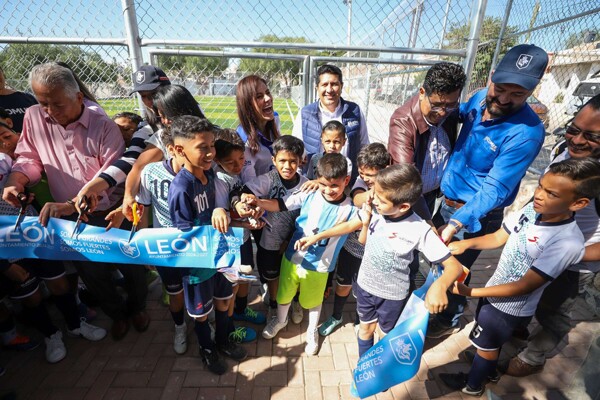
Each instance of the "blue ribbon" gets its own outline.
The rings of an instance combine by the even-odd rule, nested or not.
[[[428,289],[438,276],[440,272],[437,267],[432,267],[423,286],[412,293],[395,327],[364,354],[358,361],[357,367],[354,371],[354,382],[360,398],[369,397],[410,379],[418,372],[423,351],[427,328],[429,313],[424,305],[424,299]]]
[[[75,225],[72,221],[50,218],[46,227],[39,225],[37,217],[25,217],[17,231],[13,232],[16,216],[0,216],[0,259],[36,258],[41,259],[104,262],[190,268],[218,268],[241,263],[239,247],[243,244],[243,230],[239,228],[230,228],[226,234],[222,234],[210,226],[198,226],[187,232],[183,232],[174,228],[161,228],[143,229],[135,233],[134,237],[128,242],[130,232],[119,229],[104,230],[105,228],[83,224],[71,239]]]

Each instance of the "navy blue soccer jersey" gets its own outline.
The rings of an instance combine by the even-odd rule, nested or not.
[[[189,230],[194,226],[205,225],[210,225],[211,221],[212,213],[215,207],[215,180],[213,170],[204,171],[208,181],[206,186],[190,172],[184,168],[174,177],[169,189],[168,200],[171,217],[174,227],[184,231]]]

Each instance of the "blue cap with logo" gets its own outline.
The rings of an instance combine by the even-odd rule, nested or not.
[[[142,65],[139,70],[135,71],[132,75],[133,85],[134,83],[133,89],[130,94],[141,91],[150,91],[154,90],[160,86],[172,84],[162,69],[151,65]]]
[[[509,50],[496,67],[491,79],[493,83],[499,83],[516,84],[528,90],[533,90],[538,84],[545,72],[548,62],[548,55],[544,50],[534,45],[528,44],[522,44],[514,47]]]

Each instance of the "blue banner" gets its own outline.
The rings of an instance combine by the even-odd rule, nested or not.
[[[354,382],[359,398],[365,398],[374,395],[412,378],[418,372],[426,335],[429,313],[424,305],[424,298],[427,291],[440,272],[437,267],[432,267],[434,274],[430,271],[424,285],[412,293],[395,327],[386,336],[381,339],[359,359],[354,374]]]
[[[198,226],[186,232],[173,228],[159,228],[143,229],[137,232],[129,243],[130,231],[115,229],[107,231],[103,228],[82,223],[75,234],[71,237],[75,227],[75,222],[59,219],[50,218],[46,228],[38,224],[38,217],[25,217],[18,230],[14,231],[16,216],[0,216],[0,259],[36,258],[41,259],[103,262],[174,267],[186,267],[219,268],[241,263],[239,247],[243,244],[243,229],[231,227],[227,234],[222,234],[210,226]]]

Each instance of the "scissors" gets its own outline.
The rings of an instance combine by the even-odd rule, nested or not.
[[[78,230],[81,224],[83,215],[86,214],[89,208],[89,200],[87,196],[84,196],[80,199],[79,204],[79,215],[75,226],[71,236],[72,239],[73,237]]]
[[[14,232],[15,232],[19,229],[20,225],[24,218],[26,213],[28,196],[27,192],[25,191],[26,192],[21,192],[17,194],[17,198],[20,203],[21,207],[14,227]]]
[[[132,208],[132,212],[133,220],[132,227],[129,238],[128,242],[132,242],[131,241],[137,229],[137,227],[140,218],[138,214],[138,205],[137,203],[133,203]]]

